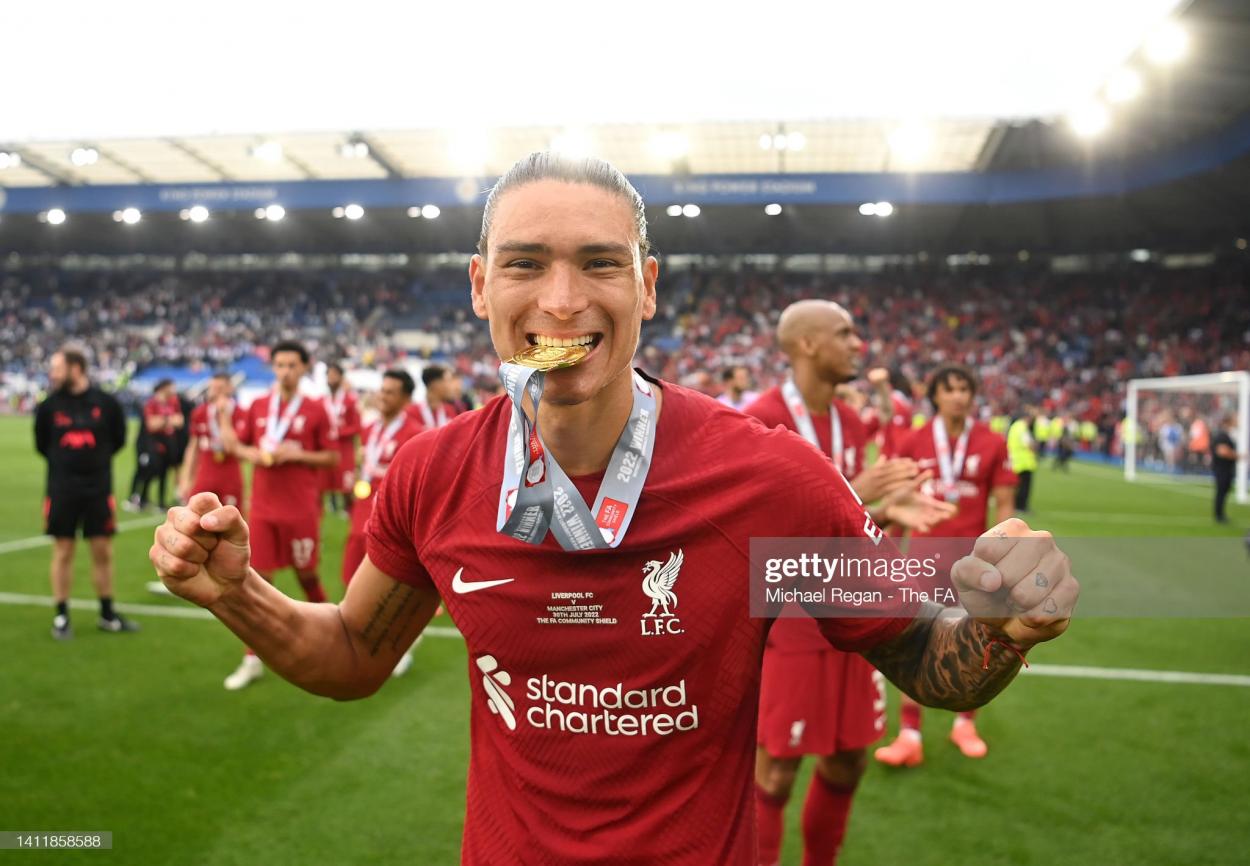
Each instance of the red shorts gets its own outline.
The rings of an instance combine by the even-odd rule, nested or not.
[[[260,572],[271,572],[282,568],[293,567],[299,570],[314,569],[318,566],[320,542],[320,515],[309,517],[294,516],[277,519],[268,517],[254,516],[249,522],[251,550],[251,565]]]
[[[342,579],[346,586],[366,555],[366,525],[371,514],[376,496],[376,489],[369,498],[363,499],[355,499],[352,510],[350,531],[345,543],[342,571]]]
[[[789,758],[810,755],[824,756],[866,747],[881,737],[885,730],[885,696],[884,677],[859,655],[830,649],[811,652],[781,652],[766,649],[763,659],[757,742],[773,758]]]

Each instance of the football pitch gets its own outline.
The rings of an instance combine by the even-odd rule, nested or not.
[[[220,683],[241,657],[238,641],[212,619],[176,616],[191,607],[144,590],[152,575],[146,555],[156,521],[122,513],[116,544],[116,598],[142,624],[139,634],[110,635],[96,631],[94,606],[72,612],[76,639],[58,643],[48,635],[52,614],[47,577],[49,550],[39,539],[44,468],[33,448],[31,419],[4,417],[0,419],[0,469],[5,481],[0,511],[0,830],[113,832],[112,853],[30,855],[43,863],[104,857],[126,864],[458,863],[468,749],[468,682],[464,647],[444,617],[418,650],[412,670],[366,701],[337,703],[307,695],[270,674],[246,690],[228,694]],[[1065,637],[1030,654],[1047,671],[1026,672],[979,716],[991,752],[982,762],[963,759],[946,739],[950,713],[925,713],[925,764],[902,772],[871,766],[858,795],[840,862],[846,866],[877,864],[1236,864],[1250,858],[1250,736],[1250,623],[1245,618],[1078,619]],[[1209,485],[1180,483],[1126,484],[1115,469],[1074,463],[1069,475],[1053,471],[1046,462],[1035,477],[1033,525],[1061,536],[1237,537],[1250,526],[1250,507],[1230,505],[1231,526],[1211,523]],[[324,518],[322,577],[332,599],[342,595],[339,567],[347,521],[330,514]],[[789,806],[783,864],[800,863],[799,819],[806,771]],[[1122,669],[1229,675],[1219,682],[1114,677]],[[79,547],[73,597],[92,601],[86,549]],[[114,462],[119,502],[135,461],[130,447]],[[277,585],[299,597],[293,576],[286,572]],[[1099,577],[1074,568],[1085,587]],[[891,694],[891,734],[898,701]]]

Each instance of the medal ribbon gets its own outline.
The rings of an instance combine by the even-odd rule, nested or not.
[[[958,479],[962,475],[970,433],[973,423],[970,419],[965,422],[965,428],[957,441],[953,461],[950,448],[948,432],[944,420],[939,416],[933,421],[933,436],[942,484],[946,493],[955,492]]]
[[[303,394],[297,394],[289,403],[280,420],[278,418],[278,412],[281,396],[279,391],[275,390],[271,395],[269,405],[266,433],[262,440],[262,447],[266,450],[271,450],[275,448],[284,440],[294,418],[302,404]]]
[[[210,448],[216,454],[223,454],[225,449],[220,434],[220,426],[217,419],[218,407],[214,404],[209,404],[206,412],[210,438]],[[233,418],[235,402],[231,400],[227,402],[226,412],[227,416]]]
[[[791,377],[782,386],[783,398],[800,435],[819,450],[820,445],[815,428],[802,396]],[[831,425],[831,459],[839,472],[844,472],[844,459],[843,432],[840,417],[835,404],[831,404],[829,410]]]
[[[367,482],[372,482],[379,466],[386,445],[392,440],[403,423],[404,417],[402,412],[384,428],[380,420],[374,427],[364,448],[364,456],[361,472],[361,479]]]
[[[497,516],[497,531],[533,545],[541,544],[550,530],[562,548],[569,551],[616,548],[620,544],[634,516],[652,460],[655,438],[656,402],[652,387],[639,373],[633,372],[633,403],[628,420],[616,444],[592,510],[587,507],[582,496],[544,444],[537,420],[546,372],[505,362],[500,369],[500,378],[513,404]],[[522,405],[527,392],[535,409],[535,420],[531,422]]]

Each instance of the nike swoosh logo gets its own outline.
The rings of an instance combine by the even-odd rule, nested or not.
[[[453,590],[459,594],[465,594],[502,585],[512,582],[514,578],[491,580],[472,582],[467,582],[462,579],[463,568],[458,569],[453,578],[452,585]]]

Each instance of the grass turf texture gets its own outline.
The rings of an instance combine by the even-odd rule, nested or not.
[[[115,862],[165,864],[405,862],[457,863],[468,747],[468,684],[464,646],[457,639],[429,638],[418,649],[413,670],[369,700],[342,704],[307,696],[271,674],[241,693],[225,693],[220,681],[239,662],[238,642],[216,622],[136,616],[144,630],[135,636],[97,633],[93,611],[74,611],[75,640],[62,644],[49,638],[50,609],[0,604],[0,724],[5,758],[0,763],[0,830],[112,830]],[[980,715],[991,755],[981,762],[967,761],[946,740],[951,714],[925,713],[926,764],[908,772],[872,766],[859,790],[841,863],[847,866],[874,864],[1190,864],[1246,862],[1249,748],[1243,729],[1250,690],[1235,687],[1024,677]],[[1067,476],[1043,467],[1035,481],[1033,524],[1062,535],[1237,536],[1250,522],[1250,508],[1231,506],[1232,528],[1208,525],[1209,487],[1171,484],[1127,485],[1113,469],[1075,464]],[[1037,662],[1250,674],[1250,631],[1245,620],[1099,620],[1078,621],[1065,638],[1034,653]],[[30,419],[0,418],[0,465],[7,495],[0,501],[0,544],[40,533],[43,465],[32,450]],[[116,536],[118,601],[178,606],[147,594],[149,530],[137,527]],[[0,553],[0,591],[47,595],[48,547]],[[323,580],[333,599],[342,596],[338,568],[347,523],[331,514],[323,520]],[[800,863],[799,815],[811,765],[807,762],[790,803],[783,864]],[[74,597],[92,599],[85,548],[75,562]],[[115,463],[119,492],[130,479],[134,453],[128,449]],[[298,587],[288,571],[277,584],[298,598]],[[87,855],[35,854],[43,863]]]

